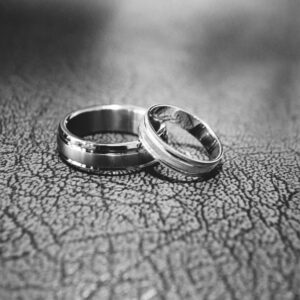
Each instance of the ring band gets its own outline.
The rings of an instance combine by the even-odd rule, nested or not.
[[[166,166],[176,171],[192,176],[200,176],[213,170],[218,165],[222,158],[223,154],[223,148],[217,136],[208,125],[197,117],[190,114],[175,106],[163,105],[155,105],[150,107],[139,127],[139,136],[142,143],[146,150],[156,159]],[[181,153],[167,143],[162,137],[158,135],[156,128],[169,121],[178,125],[184,129],[197,139],[204,147],[209,157],[209,161],[193,159]]]
[[[142,168],[151,165],[155,162],[153,158],[142,146],[139,140],[120,143],[108,144],[98,143],[82,139],[82,137],[100,132],[112,132],[138,134],[138,126],[146,111],[142,108],[134,106],[120,105],[105,105],[103,106],[96,106],[76,111],[69,114],[60,122],[57,136],[58,150],[64,161],[82,170],[95,173],[105,170],[133,170]]]

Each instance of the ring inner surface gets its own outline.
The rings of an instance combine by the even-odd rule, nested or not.
[[[110,109],[101,109],[99,110],[95,110],[85,111],[76,115],[70,117],[66,125],[67,129],[73,134],[81,138],[85,136],[103,132],[127,133],[131,134],[138,135],[138,126],[139,122],[143,116],[142,113],[133,110],[127,109],[120,109],[116,110]]]
[[[198,140],[202,144],[206,151],[209,157],[209,159],[213,159],[217,158],[220,152],[220,147],[217,138],[211,129],[207,128],[200,120],[185,112],[181,110],[174,107],[156,107],[149,113],[151,124],[154,129],[158,127],[157,124],[162,123],[170,122],[179,126],[185,130]]]

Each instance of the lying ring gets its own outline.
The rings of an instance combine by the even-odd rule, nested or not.
[[[150,107],[139,127],[139,137],[144,147],[153,157],[166,166],[174,170],[190,176],[200,176],[213,170],[221,161],[223,154],[223,148],[217,136],[208,125],[197,117],[184,111],[178,107],[166,105],[155,105]],[[178,125],[184,129],[197,139],[204,147],[208,155],[209,161],[193,159],[181,153],[169,145],[165,139],[157,134],[157,128],[168,121]]]
[[[96,173],[106,170],[133,170],[142,168],[151,165],[155,162],[153,158],[142,146],[139,140],[130,141],[121,143],[107,144],[93,142],[82,139],[85,136],[101,132],[112,132],[138,134],[138,126],[146,111],[142,108],[134,106],[122,105],[105,105],[103,106],[96,106],[76,111],[69,114],[60,122],[57,136],[58,150],[63,160],[73,166],[85,171]]]

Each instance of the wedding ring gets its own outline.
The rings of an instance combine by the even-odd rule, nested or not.
[[[208,125],[197,117],[175,106],[163,105],[155,105],[150,107],[139,127],[139,137],[145,149],[156,159],[164,165],[174,170],[190,176],[200,176],[213,170],[221,161],[223,154],[223,148],[217,136]],[[167,122],[171,122],[178,125],[197,139],[203,146],[208,154],[209,160],[204,160],[194,159],[178,151],[173,147],[168,144],[165,138],[157,134],[157,128],[166,123]]]
[[[134,106],[120,105],[107,105],[103,106],[96,106],[84,109],[78,110],[69,114],[60,122],[57,136],[58,150],[62,159],[73,166],[85,171],[96,173],[106,170],[133,170],[142,168],[151,165],[155,162],[153,158],[142,146],[138,139],[126,142],[109,144],[100,143],[84,140],[83,137],[89,135],[101,132],[112,132],[138,134],[138,126],[146,111],[142,108]]]

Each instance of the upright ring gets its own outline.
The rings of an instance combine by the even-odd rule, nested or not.
[[[110,144],[105,144],[84,140],[82,137],[100,132],[116,132],[138,134],[138,126],[145,113],[144,109],[136,106],[120,105],[105,105],[103,106],[96,106],[84,109],[78,110],[67,115],[59,124],[57,138],[58,150],[63,160],[75,167],[85,171],[96,173],[100,173],[104,170],[133,170],[143,168],[156,162],[142,146],[138,138],[133,141]]]
[[[222,158],[223,154],[223,148],[217,136],[208,125],[197,117],[175,106],[163,105],[155,105],[150,107],[139,127],[139,136],[142,143],[145,148],[153,157],[166,166],[176,171],[192,176],[200,176],[213,170],[218,165]],[[197,139],[204,147],[209,157],[209,160],[201,160],[193,159],[181,153],[172,147],[165,141],[163,137],[157,134],[157,128],[168,121],[169,121],[178,125],[184,129]]]

